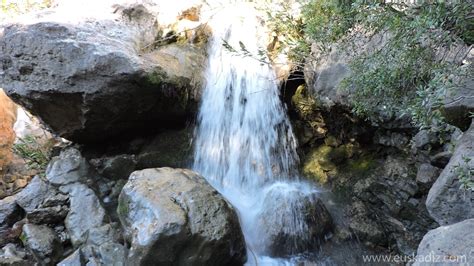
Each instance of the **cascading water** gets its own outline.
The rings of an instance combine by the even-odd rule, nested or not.
[[[234,48],[244,46],[247,51],[256,56],[264,46],[265,33],[254,9],[247,6],[238,8],[234,6],[216,14],[209,23],[212,28],[213,36],[209,41],[207,69],[205,73],[206,84],[199,113],[195,144],[195,156],[193,168],[204,176],[221,193],[229,200],[238,211],[240,218],[248,249],[248,264],[253,265],[256,261],[259,265],[289,263],[289,260],[272,259],[268,256],[284,256],[301,251],[298,245],[305,241],[310,242],[307,222],[304,216],[304,197],[311,199],[315,192],[311,186],[298,181],[297,166],[296,141],[284,107],[280,101],[276,77],[272,67],[253,58],[236,54],[225,48],[222,44],[227,43]],[[289,236],[281,249],[276,241],[282,241],[280,235]]]

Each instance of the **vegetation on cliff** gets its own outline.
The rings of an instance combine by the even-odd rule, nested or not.
[[[382,117],[409,117],[416,127],[439,128],[442,124],[442,111],[443,101],[450,89],[466,75],[472,75],[472,70],[461,65],[469,49],[460,49],[472,44],[474,40],[473,27],[472,7],[468,2],[457,1],[450,3],[442,2],[413,4],[389,3],[385,1],[333,0],[310,0],[304,2],[300,19],[294,19],[291,14],[289,5],[280,12],[269,12],[271,25],[280,36],[281,45],[280,50],[287,49],[289,56],[295,61],[305,63],[301,60],[318,60],[312,57],[311,47],[327,53],[338,43],[354,56],[350,62],[351,73],[340,85],[341,89],[350,91],[351,103],[355,114],[376,122]],[[364,51],[358,51],[361,39],[370,40],[375,36],[382,37],[382,43]]]

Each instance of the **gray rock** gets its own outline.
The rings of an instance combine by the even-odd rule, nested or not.
[[[26,255],[27,255],[25,251],[14,244],[10,243],[6,245],[0,250],[0,265],[5,266],[28,266],[33,265],[34,262],[27,260]]]
[[[413,138],[412,140],[414,148],[421,149],[427,148],[428,145],[434,143],[438,140],[436,134],[427,130],[420,130]]]
[[[44,200],[48,191],[48,184],[42,180],[39,176],[35,176],[23,190],[16,194],[15,199],[17,204],[23,208],[27,212],[32,211],[39,207]]]
[[[429,190],[434,182],[435,182],[442,170],[442,169],[438,168],[427,163],[426,163],[419,165],[416,178],[417,184],[418,182],[420,188],[425,192]]]
[[[259,231],[254,233],[258,235],[262,242],[253,247],[258,250],[264,248],[261,252],[275,256],[284,256],[302,253],[316,250],[325,239],[325,236],[331,233],[332,227],[332,220],[329,213],[315,191],[305,191],[296,187],[291,184],[275,184],[263,191],[265,195],[263,202],[262,212],[258,215]],[[299,217],[296,219],[302,223],[296,225],[294,217]],[[300,227],[305,228],[302,231]]]
[[[451,265],[474,265],[474,259],[473,249],[474,245],[474,219],[470,219],[461,222],[446,226],[442,226],[428,232],[419,245],[416,260],[413,266],[430,265],[448,266]]]
[[[395,147],[402,150],[405,148],[409,141],[408,137],[404,134],[396,132],[383,132],[383,134],[380,130],[376,132],[374,142],[378,144],[390,147]]]
[[[75,183],[60,188],[69,194],[70,200],[70,210],[65,220],[65,225],[71,239],[72,244],[76,247],[83,243],[85,243],[90,236],[90,231],[93,229],[98,228],[105,224],[107,219],[106,213],[99,199],[92,189],[83,184]]]
[[[110,224],[106,224],[104,225],[99,227],[91,228],[89,231],[89,236],[87,240],[87,244],[98,246],[100,246],[106,243],[114,242],[116,238],[116,233],[115,228],[113,228]]]
[[[351,94],[351,90],[341,90],[340,85],[342,80],[351,74],[350,64],[352,60],[361,54],[375,50],[383,46],[388,40],[388,35],[381,34],[368,38],[360,34],[356,34],[355,36],[351,36],[347,41],[351,42],[356,48],[350,45],[350,49],[342,42],[332,44],[328,53],[325,49],[321,49],[321,45],[317,43],[313,43],[311,50],[312,54],[316,60],[309,60],[305,67],[305,78],[307,83],[315,95],[324,106],[328,106],[337,105],[345,107],[351,107],[349,100]]]
[[[125,247],[119,244],[116,243],[112,243],[108,242],[110,243],[105,243],[100,246],[99,249],[99,253],[101,257],[102,261],[105,265],[120,266],[126,265],[125,264],[126,255],[126,251]]]
[[[37,224],[45,223],[46,224],[52,224],[59,223],[64,220],[64,219],[67,215],[69,211],[69,208],[65,205],[58,205],[58,206],[39,208],[27,213],[26,216],[29,222]]]
[[[54,231],[50,228],[44,225],[25,224],[23,227],[23,232],[21,238],[25,246],[32,252],[36,259],[39,264],[43,265],[54,265],[62,255],[63,252],[61,243]]]
[[[367,208],[362,202],[355,200],[352,204],[350,209],[351,219],[349,226],[350,230],[362,241],[366,242],[369,245],[374,245],[374,244],[383,246],[387,244],[388,240],[385,236],[384,228],[375,220],[370,218],[370,212]]]
[[[16,204],[14,196],[10,196],[0,200],[0,247],[13,240],[19,235],[13,230],[13,226],[15,223],[23,218],[24,214],[23,210]]]
[[[134,155],[122,154],[121,155],[99,158],[101,159],[94,159],[90,161],[91,163],[96,169],[101,176],[111,179],[127,179],[130,174],[135,170],[136,164],[136,160]]]
[[[137,169],[141,169],[163,167],[167,167],[180,168],[188,165],[192,155],[192,147],[191,142],[193,135],[192,127],[190,127],[183,130],[167,131],[160,134],[145,143],[141,148],[137,155]]]
[[[471,75],[459,82],[459,86],[452,90],[447,97],[444,102],[444,107],[443,114],[447,121],[453,125],[462,129],[465,130],[469,127],[471,120],[469,113],[474,111],[474,79]],[[470,67],[471,74],[472,72],[472,63]]]
[[[91,245],[86,245],[80,248],[80,251],[84,259],[85,265],[114,266],[122,266],[126,265],[126,250],[124,246],[120,244],[111,242],[107,242],[99,246]]]
[[[16,24],[5,26],[0,37],[0,68],[3,72],[0,76],[0,87],[4,88],[9,96],[37,116],[59,135],[74,142],[98,142],[115,137],[119,138],[129,131],[142,132],[174,127],[178,124],[184,124],[188,116],[192,116],[196,111],[201,69],[203,65],[203,50],[191,45],[170,45],[151,51],[160,29],[154,12],[150,11],[146,2],[121,7],[103,4],[95,7],[96,11],[102,9],[101,16],[96,18],[88,14],[83,14],[83,19],[73,19],[55,14],[56,10],[42,13],[28,24]]]
[[[48,184],[38,176],[35,176],[27,186],[15,196],[16,202],[26,213],[26,217],[30,223],[39,224],[43,223],[48,224],[56,223],[64,220],[69,210],[68,204],[69,198],[65,195],[59,192],[58,189]]]
[[[84,259],[80,249],[77,249],[76,251],[63,260],[56,265],[59,266],[82,266],[86,263],[84,263]]]
[[[85,158],[83,158],[79,150],[71,147],[62,151],[60,155],[52,158],[46,170],[46,177],[48,181],[52,184],[57,185],[64,185],[80,181],[85,182],[89,176],[90,172],[90,167]]]
[[[438,167],[443,168],[449,163],[449,161],[453,154],[452,151],[443,151],[438,153],[437,153],[430,157],[431,164],[432,164]]]
[[[124,266],[126,261],[126,250],[124,246],[120,244],[111,242],[107,242],[102,244],[99,246],[89,244],[79,247],[75,252],[65,259],[58,264],[58,266],[81,266],[86,265],[109,266]]]
[[[350,75],[349,61],[350,57],[339,47],[333,47],[332,51],[326,55],[316,47],[318,46],[313,45],[312,52],[317,54],[321,57],[320,60],[312,60],[307,65],[305,69],[305,78],[313,95],[326,107],[331,107],[334,105],[349,106],[348,93],[338,88],[344,78]]]
[[[441,225],[446,225],[455,223],[467,219],[474,218],[474,191],[470,190],[463,191],[460,187],[458,169],[474,169],[474,144],[474,120],[468,131],[463,134],[457,145],[453,155],[448,164],[441,173],[439,177],[430,189],[426,202],[427,209],[432,217]],[[465,162],[463,158],[471,158],[470,162]]]
[[[203,177],[192,171],[183,169],[157,168],[133,172],[119,197],[118,211],[121,223],[131,244],[127,262],[133,265],[241,265],[246,261],[246,250],[237,215],[231,205],[208,184]]]
[[[416,179],[416,169],[411,161],[403,156],[390,156],[366,177],[359,180],[351,187],[352,204],[349,210],[351,220],[348,226],[358,239],[369,246],[390,246],[402,254],[409,255],[416,250],[419,242],[428,230],[439,226],[430,216],[424,204],[424,199],[416,200],[422,193]]]

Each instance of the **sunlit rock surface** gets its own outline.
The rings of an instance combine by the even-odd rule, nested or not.
[[[439,227],[428,232],[423,238],[418,248],[416,260],[413,265],[417,266],[428,265],[438,265],[442,266],[457,265],[472,265],[474,262],[473,250],[474,242],[474,219],[470,219],[461,222],[446,226]]]
[[[123,137],[124,133],[139,131],[151,131],[182,126],[188,118],[194,114],[197,106],[197,97],[201,82],[200,76],[203,59],[203,49],[185,42],[169,46],[160,41],[163,32],[156,4],[133,4],[108,1],[93,4],[93,13],[83,7],[75,9],[70,5],[60,6],[56,8],[3,27],[0,39],[1,67],[0,83],[14,100],[36,115],[54,131],[64,138],[78,142],[95,142],[115,137]]]
[[[474,120],[468,131],[464,133],[462,137],[457,144],[453,155],[444,169],[431,188],[426,201],[427,208],[431,216],[441,225],[449,225],[467,219],[474,218],[474,191],[461,189],[461,183],[459,179],[462,177],[472,180],[472,169],[474,169]]]
[[[118,213],[126,234],[131,243],[128,261],[131,265],[242,265],[246,259],[245,245],[238,218],[232,206],[198,174],[190,170],[166,168],[156,168],[137,171],[132,173],[119,198]]]

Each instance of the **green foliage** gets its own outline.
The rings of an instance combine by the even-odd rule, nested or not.
[[[466,190],[474,191],[474,167],[471,167],[469,164],[472,159],[472,158],[465,156],[463,156],[463,163],[460,163],[452,168],[454,172],[458,177],[459,181],[461,185],[460,186],[461,189]]]
[[[24,159],[27,164],[28,168],[34,170],[43,171],[45,170],[50,158],[49,148],[45,145],[40,144],[37,137],[33,136],[26,136],[25,138],[21,138],[18,143],[14,144],[13,151]]]
[[[351,8],[352,1],[334,0],[313,0],[308,2],[304,5],[302,14],[304,23],[304,33],[310,40],[315,41],[319,44],[323,50],[330,46],[330,44],[341,39],[354,24],[355,20],[353,18],[355,10]]]
[[[460,36],[465,36],[466,17],[465,4],[459,3],[449,5],[445,3],[423,4],[414,7],[377,4],[367,5],[356,3],[352,6],[357,10],[356,21],[367,31],[372,35],[379,34],[387,36],[384,44],[372,51],[363,53],[351,63],[352,74],[342,84],[344,88],[353,90],[353,98],[354,112],[371,120],[376,120],[381,117],[392,117],[408,115],[417,127],[431,127],[441,125],[442,118],[441,111],[442,101],[450,88],[455,85],[453,81],[455,76],[459,76],[462,71],[458,63],[451,60],[446,60],[445,56],[456,43],[462,43]],[[444,51],[444,56],[439,54]]]

